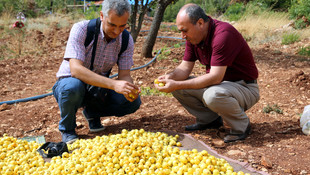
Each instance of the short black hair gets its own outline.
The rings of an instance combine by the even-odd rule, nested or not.
[[[190,22],[195,25],[200,18],[201,18],[206,22],[210,21],[209,20],[209,18],[201,7],[195,4],[191,4],[187,6],[185,10],[186,13],[189,17]]]

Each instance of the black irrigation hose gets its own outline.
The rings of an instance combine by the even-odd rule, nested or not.
[[[40,95],[27,98],[19,99],[10,101],[6,101],[0,102],[0,105],[5,104],[13,104],[21,102],[25,102],[39,99],[52,95],[53,95],[52,91],[51,93],[48,93]],[[157,56],[161,53],[161,49],[160,49],[153,59],[146,64],[135,68],[129,69],[132,71],[140,69],[146,67],[156,60]],[[177,39],[181,39],[182,41],[182,38],[175,37],[163,36],[159,36],[156,38],[164,38]],[[108,78],[113,78],[117,76],[119,74],[115,74],[113,75],[112,75]]]

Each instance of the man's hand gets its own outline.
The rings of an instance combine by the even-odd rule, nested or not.
[[[177,90],[177,86],[178,87],[177,81],[175,81],[171,79],[163,79],[165,78],[160,79],[160,76],[157,80],[157,82],[154,81],[154,84],[155,88],[162,92],[170,93],[171,92]]]
[[[140,88],[139,90],[135,90],[130,93],[129,92],[128,98],[129,96],[129,99],[126,97],[127,100],[131,102],[135,100],[139,97],[139,93],[141,92]]]
[[[138,98],[140,91],[139,87],[138,87],[135,85],[127,81],[123,80],[117,80],[117,82],[115,84],[115,89],[114,87],[115,92],[120,93],[118,94],[123,94],[127,100],[131,102]]]

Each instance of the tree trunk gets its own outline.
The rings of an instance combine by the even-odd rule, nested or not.
[[[136,24],[136,19],[138,11],[138,6],[139,6],[138,2],[140,1],[136,0],[135,1],[135,2],[134,6],[130,20],[130,31],[133,38],[134,40],[134,35],[136,38],[135,34],[136,36],[136,26],[135,28]]]
[[[143,3],[141,1],[140,10],[138,10],[139,5],[135,5],[138,4],[138,0],[135,0],[135,4],[132,16],[131,21],[131,34],[133,38],[134,42],[136,42],[136,40],[141,29],[143,20],[144,20],[144,17],[148,9],[155,1],[153,1],[149,3],[149,0]],[[137,13],[139,13],[138,25],[136,27],[136,23]]]
[[[174,0],[159,0],[157,4],[156,11],[154,16],[153,21],[151,25],[151,28],[143,45],[142,51],[141,54],[142,57],[151,58],[152,56],[152,51],[155,44],[156,39],[160,25],[164,15],[165,10],[168,5],[174,1],[175,2]]]

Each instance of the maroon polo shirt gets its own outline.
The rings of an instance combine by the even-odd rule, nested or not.
[[[216,20],[209,17],[210,20],[209,25],[207,38],[198,45],[192,45],[190,42],[186,41],[186,45],[185,52],[183,60],[195,62],[193,61],[199,60],[201,64],[206,65],[206,73],[209,73],[211,66],[228,66],[225,74],[223,80],[228,81],[232,81],[243,80],[248,81],[257,79],[258,75],[258,71],[254,61],[252,53],[248,45],[242,36],[233,26],[228,23]]]

